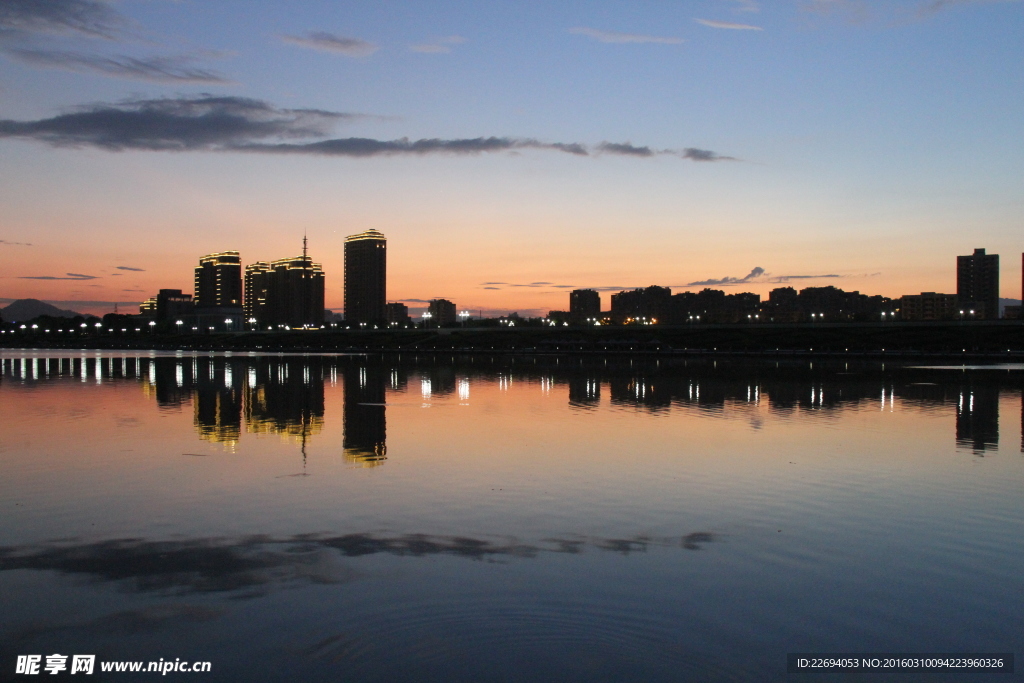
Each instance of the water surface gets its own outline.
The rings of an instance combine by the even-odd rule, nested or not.
[[[0,681],[12,677],[15,654],[92,653],[109,660],[209,659],[213,673],[178,676],[208,680],[497,681],[785,680],[786,652],[1013,652],[1024,633],[1024,533],[1021,370],[1015,368],[955,370],[800,362],[759,364],[626,359],[397,357],[5,351],[0,376]],[[940,672],[926,680],[963,680]]]

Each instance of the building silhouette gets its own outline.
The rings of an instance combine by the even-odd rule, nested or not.
[[[344,287],[345,318],[349,325],[386,323],[386,238],[381,232],[371,229],[361,233],[347,237],[344,248],[345,262]]]
[[[999,319],[999,255],[986,255],[986,249],[974,249],[973,255],[962,255],[957,257],[957,294],[961,310],[974,310],[974,319]]]
[[[904,295],[900,300],[900,317],[904,320],[918,321],[955,319],[959,314],[958,296],[951,294],[944,294],[932,292],[923,292],[918,295]]]
[[[303,255],[270,262],[258,262],[248,265],[245,270],[245,319],[261,328],[278,327],[296,328],[311,327],[320,327],[324,321],[325,278],[321,265],[313,262],[307,254],[304,240]]]
[[[670,307],[671,299],[671,289],[666,287],[650,286],[646,288],[620,292],[611,296],[611,314],[613,322],[620,324],[639,322],[657,322],[665,317]]]
[[[191,314],[194,309],[192,295],[183,293],[181,289],[160,289],[156,296],[151,297],[140,305],[140,314],[149,317],[158,322],[175,321]]]
[[[200,308],[240,308],[242,304],[242,276],[240,256],[236,250],[206,255],[200,258],[199,266],[195,270],[194,304]]]
[[[385,308],[386,320],[389,326],[403,326],[409,324],[411,321],[408,311],[408,307],[404,304],[399,302],[387,303]]]
[[[570,292],[570,299],[569,320],[570,324],[578,325],[582,324],[593,323],[600,317],[601,311],[600,295],[596,290],[586,289],[577,289]]]
[[[428,305],[428,311],[430,315],[430,325],[438,327],[453,326],[456,321],[456,305],[451,301],[444,299],[432,299]]]

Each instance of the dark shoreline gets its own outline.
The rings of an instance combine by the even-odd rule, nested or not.
[[[219,333],[199,335],[132,333],[70,334],[40,332],[10,335],[0,341],[0,348],[18,348],[111,350],[120,349],[286,352],[360,352],[364,353],[447,352],[488,354],[714,356],[798,357],[819,356],[883,359],[929,359],[954,358],[959,360],[1024,361],[1024,322],[1015,320],[986,322],[761,324],[578,328],[454,328],[419,330],[335,330]]]

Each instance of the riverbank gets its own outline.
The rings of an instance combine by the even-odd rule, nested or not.
[[[461,328],[402,330],[332,330],[220,333],[199,335],[131,333],[15,333],[0,341],[4,348],[42,348],[248,351],[363,352],[453,351],[463,353],[683,355],[847,355],[873,357],[944,357],[1024,360],[1024,324],[1018,320],[962,323],[929,322],[781,324],[558,328]]]

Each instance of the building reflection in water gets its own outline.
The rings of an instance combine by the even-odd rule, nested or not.
[[[238,442],[241,432],[243,401],[240,381],[236,382],[236,376],[228,359],[220,358],[208,358],[201,361],[195,360],[192,370],[193,411],[195,428],[200,437],[208,441],[227,444],[233,447]],[[179,371],[184,379],[184,362],[175,368],[176,376]],[[158,362],[158,374],[161,367]]]
[[[386,383],[390,377],[393,385],[398,383],[398,377],[380,366],[345,367],[342,371],[344,396],[343,413],[344,429],[343,450],[347,461],[369,467],[380,465],[386,458]]]
[[[981,454],[989,450],[997,450],[999,440],[999,386],[986,384],[963,386],[960,391],[956,416],[956,441],[958,446],[972,449],[976,453]]]
[[[570,409],[587,411],[599,406],[605,393],[613,407],[630,407],[660,413],[689,409],[716,415],[738,408],[748,411],[752,425],[764,420],[758,407],[785,420],[798,413],[826,415],[847,409],[873,408],[889,413],[908,408],[955,412],[955,445],[979,454],[999,449],[999,394],[1006,390],[1022,396],[1021,420],[1024,424],[1024,374],[999,375],[981,374],[951,376],[943,371],[936,374],[891,375],[870,364],[853,373],[848,366],[822,367],[815,362],[738,365],[703,362],[648,362],[608,359],[570,363],[534,361],[522,370],[502,358],[472,358],[462,363],[377,360],[361,357],[301,356],[118,356],[96,352],[74,352],[62,357],[17,356],[2,358],[1,381],[22,385],[58,380],[98,386],[114,381],[134,381],[161,409],[180,410],[191,401],[195,430],[202,439],[235,447],[243,430],[253,434],[278,434],[303,446],[323,430],[325,418],[325,382],[343,383],[343,453],[347,461],[364,466],[380,465],[386,458],[386,393],[418,394],[425,404],[450,399],[469,406],[476,381],[491,383],[501,392],[536,383],[547,394],[566,384]]]
[[[247,432],[257,434],[276,434],[288,437],[304,444],[309,437],[321,432],[324,424],[325,404],[324,371],[321,363],[302,358],[284,358],[248,366],[246,377],[246,398],[245,415]]]

